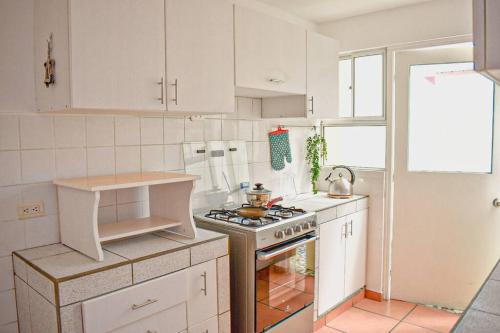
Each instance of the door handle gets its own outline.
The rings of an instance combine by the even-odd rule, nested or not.
[[[175,79],[174,83],[170,85],[174,86],[175,98],[171,99],[171,101],[175,102],[175,105],[178,105],[178,79]]]
[[[204,286],[201,290],[203,291],[205,296],[207,296],[207,275],[206,271],[200,276],[203,277],[204,281]]]
[[[314,113],[314,96],[310,96],[312,97],[309,99],[311,103],[311,109],[309,110],[313,115]]]
[[[353,234],[353,221],[351,220],[349,224],[350,224],[350,228],[349,235],[352,236]]]
[[[158,302],[158,299],[149,299],[144,302],[145,303],[137,304],[133,304],[131,307],[132,310],[136,310],[143,307],[147,306],[154,303]]]
[[[493,201],[493,206],[498,208],[499,206],[500,208],[500,200],[497,198],[496,197]]]

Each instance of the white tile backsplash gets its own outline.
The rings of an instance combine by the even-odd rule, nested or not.
[[[112,117],[93,116],[89,117],[86,117],[86,135],[87,147],[99,147],[114,146],[115,142],[115,131],[114,118]]]
[[[0,257],[11,255],[13,251],[22,249],[26,248],[25,229],[24,221],[13,220],[13,221],[4,222],[0,222],[0,226],[1,230],[0,235]]]
[[[192,118],[194,119],[186,118],[184,127],[185,129],[185,135],[184,140],[185,142],[189,142],[204,141],[204,120],[200,119]]]
[[[222,120],[222,140],[224,141],[233,140],[237,140],[238,138],[238,121],[236,120]]]
[[[136,117],[115,117],[115,144],[118,146],[127,146],[140,145],[140,118]]]
[[[13,267],[13,263],[12,258],[11,256],[7,256],[5,257],[1,257],[0,260],[0,292],[3,291],[9,290],[14,288]]]
[[[17,218],[17,206],[21,201],[21,186],[9,186],[7,187],[0,187],[0,223],[3,221],[13,220]]]
[[[178,144],[176,145],[165,145],[164,148],[165,171],[171,171],[175,170],[184,169],[184,161],[182,145]]]
[[[55,145],[57,148],[72,147],[84,147],[86,142],[85,135],[85,118],[78,116],[67,116],[63,117],[59,116],[60,117],[55,117],[54,123],[55,131]]]
[[[14,150],[19,149],[19,118],[16,116],[0,116],[0,150]]]
[[[21,170],[20,151],[0,151],[0,186],[13,185],[21,183]]]
[[[117,222],[117,209],[116,205],[112,206],[99,207],[98,210],[98,223],[101,224],[112,223]]]
[[[22,203],[32,203],[42,201],[44,205],[45,213],[49,215],[58,215],[57,191],[56,186],[50,182],[45,183],[31,184],[22,186],[21,191]]]
[[[164,171],[164,149],[163,145],[152,145],[150,146],[141,146],[141,172],[158,171]]]
[[[116,174],[125,173],[140,172],[141,168],[141,151],[140,146],[125,146],[121,147],[116,147]]]
[[[22,179],[23,183],[32,183],[48,181],[52,181],[55,177],[56,173],[55,160],[55,151],[51,149],[44,149],[42,150],[25,150],[21,152]]]
[[[270,149],[269,142],[253,142],[253,159],[252,157],[253,162],[269,162],[270,160]]]
[[[87,176],[87,170],[86,149],[82,147],[83,148],[76,148],[56,149],[56,174],[57,178],[63,178],[82,177]]]
[[[204,122],[204,133],[205,137],[204,140],[207,141],[216,141],[221,140],[221,123],[220,119],[205,119]]]
[[[87,148],[87,170],[88,176],[109,175],[115,174],[115,152],[113,147],[99,147],[95,148]]]
[[[142,187],[123,189],[117,190],[116,193],[117,195],[116,200],[118,204],[131,203],[148,200],[147,199],[148,191],[148,187],[144,186]]]
[[[184,118],[177,119],[173,118],[164,118],[164,144],[179,144],[184,142],[185,128],[185,122]]]
[[[54,129],[53,125],[54,121],[53,117],[45,116],[40,116],[22,116],[20,119],[20,133],[21,149],[31,149],[54,148]]]
[[[141,118],[141,145],[163,144],[164,139],[163,134],[163,118]]]
[[[268,133],[270,129],[268,121],[254,121],[253,124],[253,141],[268,141]]]
[[[51,244],[57,243],[60,241],[59,232],[59,224],[57,215],[49,215],[47,216],[39,217],[25,220],[25,228],[26,245],[28,248]]]
[[[238,140],[248,141],[252,141],[253,133],[253,122],[248,120],[239,120],[238,123]]]

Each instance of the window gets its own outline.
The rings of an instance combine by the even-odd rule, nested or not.
[[[384,53],[379,53],[374,54],[350,56],[339,61],[339,111],[340,117],[349,118],[382,118],[384,115],[384,96],[385,78]]]
[[[325,165],[346,165],[355,167],[372,168],[385,168],[386,129],[385,125],[361,125],[357,126],[324,126],[324,135],[325,139],[328,144],[328,156]]]
[[[462,172],[468,172],[487,173],[491,172],[492,155],[493,122],[494,100],[494,83],[473,71],[473,64],[469,62],[459,63],[433,64],[427,65],[414,65],[410,67],[409,109],[408,130],[408,171]]]

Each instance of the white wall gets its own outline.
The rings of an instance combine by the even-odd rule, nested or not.
[[[463,35],[472,33],[472,0],[437,0],[359,16],[322,24],[317,28],[321,32],[339,40],[341,51],[347,51],[386,47],[412,42],[429,40],[439,38]]]

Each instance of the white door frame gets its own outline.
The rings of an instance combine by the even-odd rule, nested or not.
[[[470,42],[472,41],[472,35],[463,35],[453,37],[436,39],[393,46],[387,48],[386,59],[386,75],[387,79],[386,86],[386,120],[387,124],[386,141],[386,168],[385,191],[384,224],[383,265],[382,288],[382,295],[384,299],[391,299],[391,266],[392,254],[393,218],[394,162],[394,143],[395,125],[394,121],[396,112],[394,91],[395,83],[395,60],[398,53],[404,51],[415,49]]]

